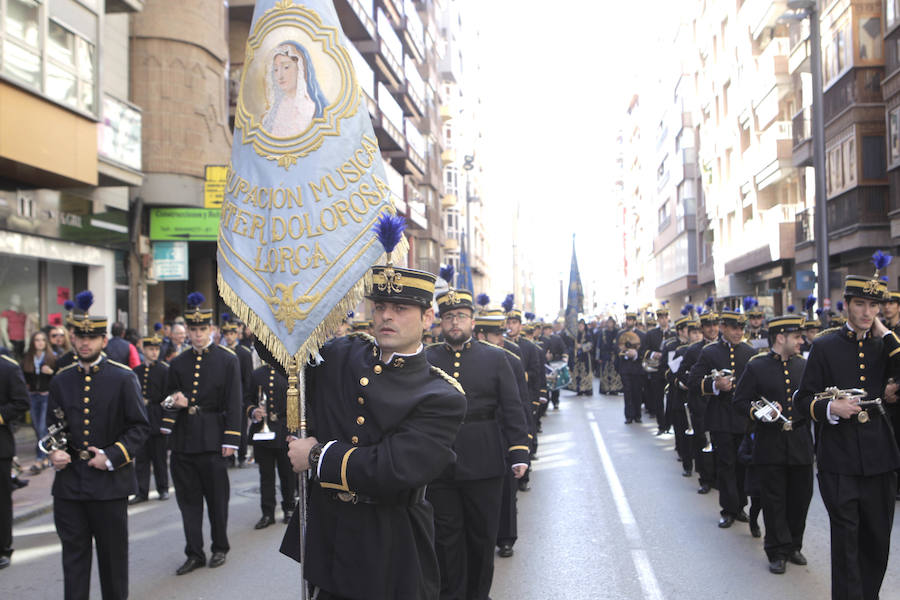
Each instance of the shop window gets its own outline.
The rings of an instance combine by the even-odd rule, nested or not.
[[[32,332],[36,330],[40,322],[38,260],[10,255],[0,255],[0,345],[11,351],[16,358],[21,358],[25,349],[25,342]]]

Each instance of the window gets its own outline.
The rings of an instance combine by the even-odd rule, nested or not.
[[[92,113],[97,113],[96,92],[96,49],[93,43],[55,20],[47,18],[47,4],[33,0],[0,0],[0,11],[2,18],[2,45],[0,49],[0,70],[7,76],[27,86],[45,94],[48,98],[71,107]]]
[[[667,228],[670,222],[669,200],[668,199],[658,208],[658,229],[660,232]]]
[[[885,0],[885,5],[884,9],[886,21],[886,28],[890,28],[897,24],[900,13],[900,0]]]
[[[882,136],[874,136],[864,135],[862,138],[862,161],[863,169],[862,178],[865,180],[882,180],[886,178],[885,152],[885,148]]]
[[[833,197],[848,189],[857,185],[858,181],[857,151],[855,143],[855,133],[842,139],[826,150],[826,196]],[[884,178],[884,144],[882,138],[878,136],[879,143],[881,147],[881,177],[874,177],[877,179]]]
[[[861,17],[858,22],[859,26],[859,57],[861,61],[880,61],[883,57],[882,45],[883,39],[881,32],[881,19],[878,17]]]
[[[823,55],[824,67],[823,65],[824,79],[826,84],[832,81],[844,71],[850,65],[849,46],[850,30],[849,17],[846,17],[831,31],[830,36],[823,36]]]
[[[888,113],[888,134],[887,138],[889,151],[889,159],[892,166],[896,164],[900,159],[900,108],[895,108]]]

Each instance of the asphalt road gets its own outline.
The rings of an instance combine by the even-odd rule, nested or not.
[[[684,479],[674,455],[672,436],[654,437],[655,424],[623,426],[621,396],[581,398],[564,391],[560,410],[547,414],[530,492],[519,494],[519,537],[513,558],[496,559],[493,600],[599,599],[674,599],[829,598],[829,523],[817,490],[814,495],[807,526],[804,551],[810,563],[805,568],[789,564],[787,575],[769,575],[761,540],[752,538],[745,523],[724,531],[717,528],[718,510],[716,494],[696,495],[696,479]],[[251,528],[260,515],[256,469],[231,469],[232,491],[229,520],[231,548],[226,565],[216,569],[204,568],[179,578],[173,572],[184,560],[181,521],[174,498],[164,503],[154,500],[129,509],[131,598],[194,599],[248,597],[296,597],[300,582],[298,565],[277,552],[285,526],[280,523],[258,532]],[[15,552],[12,566],[0,573],[0,598],[55,599],[63,597],[60,549],[50,513],[15,525]],[[892,559],[882,591],[881,600],[900,599],[900,536],[893,534]],[[95,565],[92,597],[100,598]]]

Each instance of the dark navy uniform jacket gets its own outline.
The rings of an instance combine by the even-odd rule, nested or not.
[[[846,325],[840,328],[827,329],[814,339],[795,401],[797,410],[805,413],[818,423],[817,465],[820,471],[849,475],[874,475],[896,470],[900,465],[900,453],[887,419],[881,417],[875,408],[866,411],[871,420],[862,424],[857,418],[841,419],[835,424],[829,424],[827,417],[828,401],[814,399],[816,393],[822,392],[828,387],[866,389],[870,400],[882,397],[889,372],[896,372],[900,358],[900,341],[892,331],[882,339],[871,335],[859,336]]]
[[[689,387],[698,392],[708,399],[705,425],[710,432],[727,432],[742,435],[746,430],[748,423],[747,413],[736,410],[732,403],[733,391],[715,393],[710,373],[714,369],[720,370],[727,369],[732,371],[736,383],[740,378],[750,358],[757,352],[743,341],[733,346],[723,339],[705,345],[700,352],[697,361],[691,368],[689,375]]]
[[[270,447],[287,448],[286,406],[288,382],[283,370],[280,365],[277,369],[265,364],[252,372],[250,387],[255,401],[246,408],[247,417],[251,420],[248,442],[255,445]],[[261,405],[258,396],[260,389],[266,394],[265,409],[267,413],[266,420],[270,431],[276,434],[273,440],[252,440],[253,434],[259,432],[263,426],[263,421],[253,423],[252,416],[253,411]]]
[[[394,356],[387,365],[380,360],[380,351],[371,335],[356,333],[333,340],[321,348],[322,363],[306,368],[306,402],[310,433],[323,443],[333,442],[321,455],[317,478],[310,483],[304,575],[309,582],[341,597],[371,600],[438,598],[440,577],[434,543],[432,506],[424,501],[424,487],[454,462],[453,442],[465,412],[465,399],[457,382],[429,364],[423,351],[411,356]],[[295,512],[282,545],[283,554],[299,559],[299,511]]]
[[[199,351],[193,348],[186,350],[174,358],[170,365],[166,389],[166,397],[180,390],[189,400],[189,407],[184,409],[164,410],[163,426],[171,429],[173,437],[173,451],[191,454],[207,452],[220,452],[223,445],[238,447],[241,437],[241,422],[244,416],[242,405],[243,388],[240,376],[240,365],[234,350],[211,344]]]
[[[143,363],[134,369],[140,383],[143,401],[146,408],[150,429],[150,435],[162,435],[161,429],[162,425],[163,410],[160,404],[166,396],[166,388],[169,366],[165,361],[159,360],[158,361]]]
[[[0,355],[0,458],[8,459],[17,454],[13,432],[11,427],[12,423],[22,418],[29,409],[29,399],[23,374],[17,362],[6,355]]]
[[[748,362],[734,392],[733,403],[737,411],[746,415],[755,423],[755,441],[753,449],[753,463],[759,465],[812,465],[814,453],[809,414],[795,407],[793,396],[799,385],[806,362],[799,354],[784,362],[779,354],[770,351],[766,354],[757,354]],[[791,421],[791,429],[784,430],[784,421],[780,419],[773,422],[757,421],[750,403],[757,400],[761,395],[772,403],[781,403],[783,416]]]
[[[47,416],[47,425],[58,424],[64,419],[68,426],[68,439],[70,454],[74,454],[72,463],[56,473],[52,491],[55,497],[71,500],[110,500],[123,498],[136,492],[136,479],[132,459],[149,436],[149,425],[137,377],[129,367],[101,356],[98,364],[85,368],[76,363],[58,371],[50,383]],[[104,451],[107,459],[114,467],[113,471],[99,470],[89,466],[77,453],[92,445]]]
[[[529,431],[532,429],[531,418],[532,407],[531,400],[531,396],[527,381],[528,377],[524,369],[524,360],[523,355],[528,352],[517,344],[508,340],[504,340],[503,350],[507,351],[507,358],[515,378],[523,411],[524,418]],[[533,436],[529,433],[527,439],[532,440]]]
[[[636,348],[637,356],[635,359],[626,359],[623,351],[617,349],[618,353],[618,360],[617,364],[619,375],[646,375],[642,365],[642,359],[647,351],[647,334],[635,328],[631,330],[620,330],[617,339],[617,344],[625,332],[630,331],[638,335],[640,342],[640,346]]]
[[[677,339],[677,333],[671,329],[662,330],[658,325],[646,333],[645,345],[642,356],[644,358],[649,358],[653,352],[663,352],[658,371],[648,374],[652,377],[664,378],[667,367],[665,363],[667,359],[666,353],[662,351],[666,342],[671,339]]]
[[[511,464],[529,464],[530,440],[514,373],[507,360],[505,351],[488,343],[470,340],[458,352],[445,343],[431,345],[426,350],[428,360],[457,379],[465,391],[467,404],[466,417],[454,444],[457,461],[441,478],[452,480],[477,480],[503,476]]]

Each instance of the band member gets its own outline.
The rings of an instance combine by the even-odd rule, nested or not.
[[[184,315],[191,347],[177,355],[171,363],[167,383],[167,396],[163,402],[163,431],[171,431],[172,441],[171,469],[186,540],[185,551],[187,559],[176,572],[177,576],[186,574],[206,564],[202,527],[204,499],[207,507],[212,540],[209,568],[223,565],[230,548],[227,535],[227,524],[230,487],[227,466],[241,442],[240,424],[244,416],[241,404],[242,389],[239,360],[233,350],[212,343],[210,329],[212,322],[212,309],[200,308],[205,300],[202,294],[195,292],[188,296],[187,309]]]
[[[29,409],[28,395],[23,373],[18,364],[11,358],[5,355],[0,355],[0,570],[9,566],[12,552],[12,493],[13,489],[11,476],[13,456],[17,453],[12,424],[22,418]]]
[[[150,426],[150,434],[135,458],[135,465],[138,487],[137,495],[129,501],[129,505],[147,501],[149,492],[151,464],[155,480],[159,500],[167,500],[169,496],[168,445],[168,437],[162,433],[162,410],[161,403],[165,397],[169,367],[168,363],[159,359],[162,340],[158,333],[163,327],[157,322],[154,335],[143,339],[142,346],[146,361],[135,368],[135,373],[140,381],[143,400],[147,413]]]
[[[729,528],[735,520],[747,522],[748,518],[744,511],[746,496],[743,489],[745,475],[743,466],[737,462],[737,452],[748,424],[748,417],[735,409],[732,403],[734,382],[739,380],[748,361],[757,352],[742,340],[744,333],[743,314],[727,310],[720,313],[723,330],[723,339],[705,346],[701,351],[697,361],[691,368],[689,376],[690,386],[707,398],[706,425],[710,432],[715,453],[716,477],[719,493],[720,513],[719,528]]]
[[[568,362],[569,356],[565,343],[558,333],[554,332],[554,326],[550,324],[544,324],[542,328],[543,334],[541,338],[541,344],[545,354],[546,362],[552,362],[563,361]],[[558,410],[559,406],[560,390],[558,389],[549,390],[549,404],[553,405],[554,410]],[[546,413],[547,403],[542,408]]]
[[[291,441],[289,455],[296,471],[310,470],[310,482],[304,575],[319,600],[337,598],[383,600],[398,598],[438,598],[440,575],[435,549],[435,517],[431,503],[424,501],[425,487],[454,462],[452,445],[465,412],[465,397],[457,381],[427,362],[420,333],[433,322],[432,298],[436,277],[430,273],[396,267],[377,265],[370,270],[373,283],[367,296],[373,303],[374,338],[359,332],[329,341],[320,351],[322,362],[306,368],[306,397],[311,437]],[[299,561],[299,512],[295,511],[281,550]]]
[[[798,353],[802,340],[803,316],[789,314],[771,319],[767,323],[771,352],[754,356],[747,365],[737,385],[733,402],[738,411],[748,415],[755,425],[755,434],[752,461],[759,487],[765,528],[764,547],[772,574],[784,574],[787,561],[803,566],[808,563],[801,552],[807,514],[813,491],[813,445],[808,413],[795,408],[793,397],[801,378],[806,362]],[[764,399],[779,409],[782,418],[758,419],[755,404]]]
[[[622,379],[624,395],[624,409],[625,425],[634,422],[641,423],[641,404],[647,381],[647,375],[641,364],[641,358],[646,351],[646,334],[636,328],[637,312],[626,312],[625,328],[618,334],[617,343],[619,347],[618,364],[619,373]]]
[[[55,525],[62,544],[65,599],[87,599],[90,594],[92,546],[96,546],[99,576],[103,599],[123,599],[128,597],[128,548],[127,497],[137,490],[132,458],[146,441],[149,427],[137,377],[127,366],[108,360],[102,352],[107,340],[108,320],[103,316],[88,314],[94,296],[87,290],[75,298],[83,312],[72,319],[78,362],[60,370],[50,383],[48,406],[48,427],[66,427],[68,448],[51,450],[49,457],[56,473],[52,488]]]
[[[668,339],[677,338],[676,332],[669,329],[669,310],[665,307],[656,310],[657,325],[648,331],[646,335],[646,347],[643,358],[654,362],[658,365],[655,371],[648,372],[648,377],[646,397],[649,412],[655,414],[658,426],[657,435],[661,435],[669,430],[669,423],[666,417],[666,408],[664,402],[664,392],[666,381],[666,355],[663,351],[663,345]]]
[[[275,475],[277,470],[281,490],[283,519],[284,524],[289,522],[294,510],[297,484],[297,477],[293,470],[287,454],[287,431],[285,417],[287,413],[287,375],[279,365],[269,364],[258,368],[252,373],[251,388],[257,390],[261,398],[246,409],[252,422],[249,432],[250,442],[253,446],[255,460],[259,469],[262,518],[255,524],[254,529],[261,529],[275,523]],[[269,435],[262,434],[264,429],[269,430]]]
[[[882,306],[882,315],[884,325],[896,333],[900,332],[900,292],[896,291],[890,291],[885,301]]]
[[[240,333],[238,325],[228,313],[222,315],[222,323],[220,327],[222,334],[222,344],[233,351],[239,359],[242,388],[242,406],[246,407],[256,402],[256,397],[254,389],[251,383],[253,368],[252,352],[248,346],[240,343]],[[237,452],[238,466],[243,467],[246,460],[248,436],[248,420],[242,416],[241,423],[241,443]]]
[[[667,406],[668,418],[674,427],[675,443],[675,448],[683,469],[683,476],[691,478],[693,471],[693,457],[691,437],[695,433],[688,433],[689,427],[686,408],[687,400],[686,390],[678,382],[676,375],[678,366],[683,362],[685,354],[689,348],[693,337],[695,342],[701,338],[699,321],[695,320],[689,309],[685,308],[682,312],[682,316],[675,322],[676,337],[667,339],[662,350],[665,363],[665,376],[667,384]],[[689,425],[693,428],[693,418]],[[676,372],[672,371],[674,365]]]
[[[427,348],[429,360],[458,379],[466,391],[467,409],[465,418],[453,448],[457,456],[456,464],[429,486],[427,494],[435,509],[436,544],[441,574],[441,598],[485,600],[489,594],[493,576],[493,550],[497,537],[506,472],[510,469],[516,478],[521,478],[528,468],[530,448],[525,418],[513,371],[503,350],[472,339],[473,325],[472,294],[466,290],[451,289],[437,296],[444,342]]]
[[[877,599],[887,565],[895,504],[896,470],[900,464],[900,454],[888,421],[876,405],[860,406],[859,398],[847,398],[844,394],[818,395],[831,386],[840,389],[861,388],[869,395],[864,400],[881,398],[889,372],[896,372],[900,355],[900,340],[875,316],[888,293],[886,285],[878,276],[878,270],[886,265],[876,263],[876,275],[871,278],[848,275],[845,280],[844,293],[849,315],[848,322],[839,328],[825,331],[814,341],[795,401],[796,410],[810,415],[817,424],[817,457],[819,489],[831,522],[832,598]]]
[[[803,340],[800,347],[800,353],[803,358],[807,359],[811,348],[812,342],[821,330],[821,322],[820,320],[822,311],[820,309],[815,312],[817,313],[815,318],[808,319],[804,322],[803,331]]]
[[[764,311],[759,305],[759,301],[755,298],[747,296],[743,301],[744,313],[747,319],[747,323],[744,337],[744,341],[759,353],[764,353],[768,351],[768,334],[764,326]]]
[[[548,394],[546,372],[546,358],[544,352],[535,336],[536,325],[532,322],[521,326],[521,317],[517,323],[513,315],[507,318],[507,330],[509,339],[532,354],[531,364],[526,367],[527,381],[531,397],[532,412],[531,433],[533,440],[531,458],[534,459],[538,444],[538,434],[540,427],[541,409],[548,404]],[[519,491],[527,491],[528,473],[519,482]],[[526,313],[526,318],[534,318],[534,313]]]

